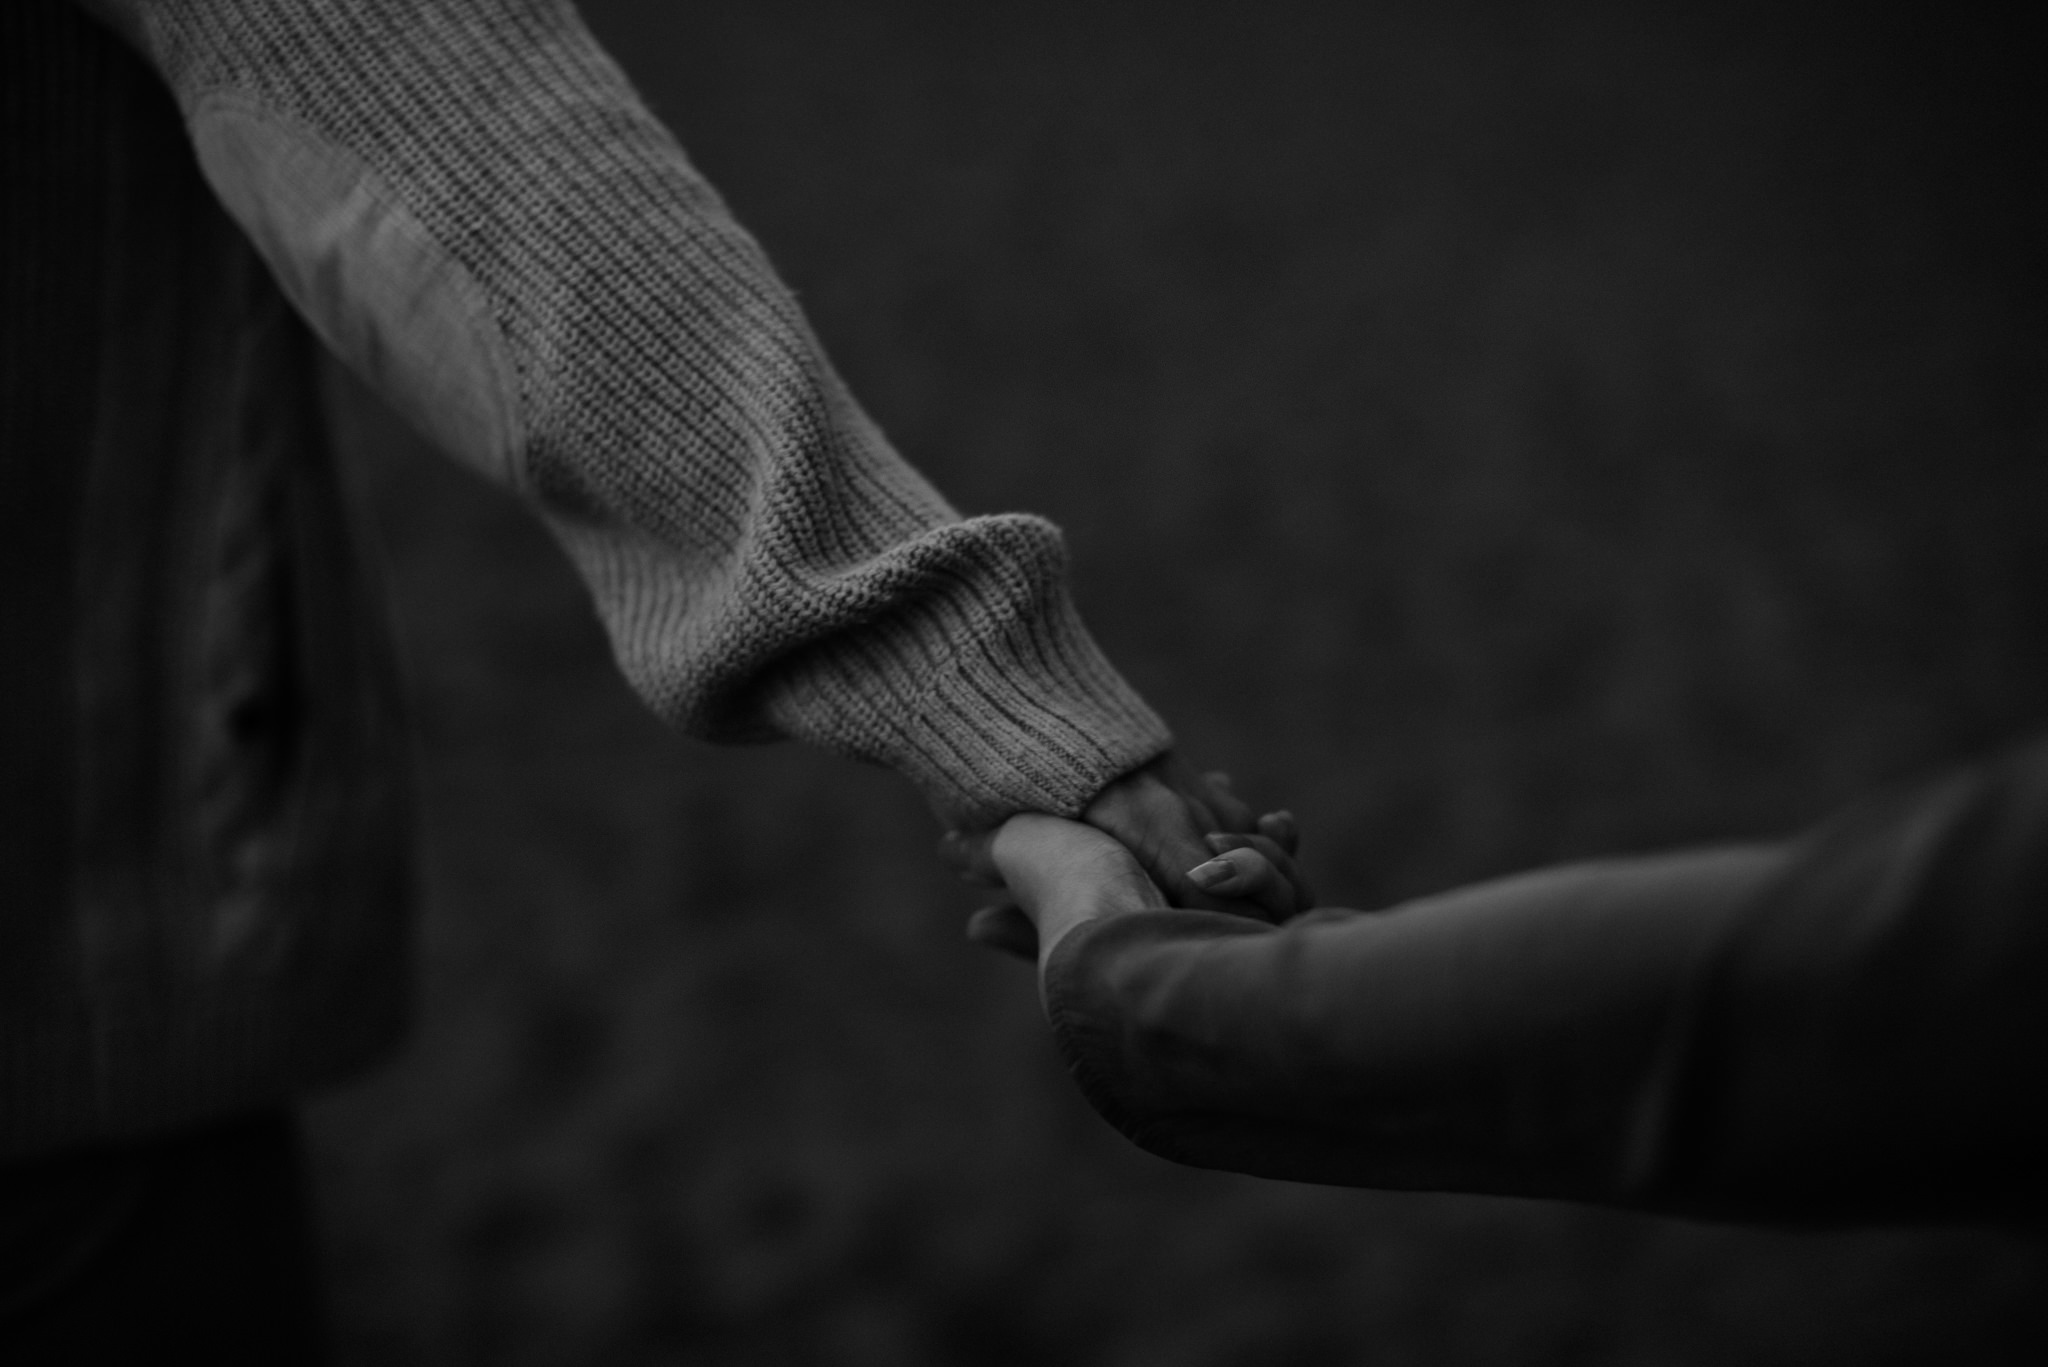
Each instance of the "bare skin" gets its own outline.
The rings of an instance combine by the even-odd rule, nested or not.
[[[1170,903],[1130,850],[1092,826],[1036,814],[1024,814],[1010,819],[993,834],[988,855],[1016,904],[1012,910],[1032,925],[1037,960],[1042,967],[1062,938],[1082,924],[1102,918],[1168,908]],[[1215,881],[1247,898],[1292,898],[1294,889],[1282,867],[1251,844],[1237,845],[1209,863],[1225,868]],[[1265,837],[1256,837],[1261,845],[1276,843]]]
[[[1041,831],[1015,859],[1041,862],[1033,883],[1045,901],[1055,882],[1083,883],[1091,873],[1107,878],[1101,906],[1126,905],[1142,884],[1156,900],[1149,903],[1223,911],[1278,923],[1314,904],[1313,894],[1292,861],[1299,837],[1292,814],[1283,811],[1257,816],[1231,792],[1227,774],[1201,774],[1169,755],[1132,773],[1102,791],[1077,822],[1056,823],[1097,835],[1083,847],[1070,833],[1055,841]],[[951,833],[941,843],[941,855],[964,879],[986,886],[1005,886],[1020,902],[1024,894],[1007,877],[995,852],[996,842],[1023,819],[1014,818],[996,831],[970,835]],[[969,922],[968,936],[976,942],[1030,959],[1039,957],[1043,941],[1028,908],[1004,903],[980,910]]]

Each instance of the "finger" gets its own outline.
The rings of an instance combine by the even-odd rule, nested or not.
[[[1232,833],[1211,833],[1205,837],[1205,842],[1213,852],[1220,854],[1232,849],[1248,849],[1257,852],[1291,888],[1293,905],[1285,914],[1303,911],[1316,904],[1314,891],[1289,852],[1271,837],[1260,835],[1244,835]]]
[[[1132,851],[1107,834],[1089,825],[1037,814],[1019,814],[998,829],[991,845],[992,857],[1011,897],[1044,932],[1046,916],[1076,911],[1088,917],[1167,905]]]
[[[981,908],[971,915],[966,926],[966,936],[973,943],[1035,963],[1038,957],[1039,944],[1036,930],[1030,919],[1016,905],[1000,904]]]
[[[1256,823],[1257,832],[1272,840],[1291,857],[1298,852],[1299,834],[1297,822],[1291,811],[1283,809],[1258,816]]]
[[[1173,807],[1198,830],[1228,828],[1220,813],[1212,808],[1210,801],[1213,791],[1207,781],[1176,756],[1169,754],[1160,758],[1133,776],[1137,781],[1132,791],[1156,808]]]
[[[1216,833],[1205,838],[1217,855],[1258,862],[1245,867],[1257,877],[1225,881],[1219,869],[1208,872],[1209,888],[1253,900],[1279,920],[1285,920],[1315,905],[1314,892],[1287,853],[1267,837]]]
[[[1230,775],[1225,771],[1198,772],[1175,755],[1165,756],[1159,771],[1161,779],[1176,791],[1191,806],[1197,824],[1206,830],[1224,830],[1248,832],[1254,829],[1252,809],[1235,795]]]
[[[1000,887],[1004,883],[992,856],[993,832],[969,833],[951,829],[940,837],[937,848],[938,858],[963,881],[979,886]]]
[[[1223,796],[1184,762],[1169,754],[1107,786],[1083,813],[1083,820],[1127,846],[1174,905],[1262,918],[1269,915],[1264,906],[1210,895],[1188,879],[1186,870],[1207,860],[1213,852],[1201,841],[1204,832],[1223,828],[1231,810],[1221,799],[1213,812],[1203,798]],[[1229,798],[1229,804],[1243,810],[1242,831],[1253,829],[1249,809]]]
[[[1282,847],[1267,835],[1224,832],[1212,832],[1203,837],[1204,843],[1215,853],[1236,849],[1251,849],[1280,866],[1292,859]]]
[[[1262,852],[1247,845],[1227,850],[1188,871],[1189,879],[1212,895],[1252,901],[1274,916],[1288,916],[1296,910],[1292,885]]]
[[[1153,788],[1180,805],[1194,827],[1200,830],[1220,829],[1249,831],[1252,827],[1250,810],[1232,794],[1227,783],[1218,786],[1176,754],[1169,753],[1156,759],[1130,776],[1141,787]]]
[[[1055,951],[1064,936],[1086,922],[1169,905],[1132,851],[1107,834],[1088,825],[1037,814],[1019,814],[997,829],[991,853],[1013,898],[1036,929],[1037,952],[1042,962]]]
[[[1179,895],[1189,890],[1182,875],[1185,869],[1207,857],[1199,838],[1204,830],[1215,828],[1194,816],[1194,805],[1152,772],[1140,771],[1106,788],[1085,811],[1082,819],[1128,846],[1149,872],[1165,881],[1169,892]]]

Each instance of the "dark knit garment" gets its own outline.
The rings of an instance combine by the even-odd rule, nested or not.
[[[835,377],[788,291],[566,4],[544,0],[91,2],[103,29],[52,0],[9,0],[3,77],[9,173],[36,190],[7,208],[6,385],[8,703],[0,778],[19,833],[0,869],[0,1157],[164,1129],[268,1102],[357,1066],[392,1040],[400,1019],[410,806],[389,653],[353,555],[319,414],[312,331],[448,452],[531,499],[586,578],[626,676],[662,717],[708,740],[801,739],[904,772],[948,822],[979,826],[1024,809],[1075,814],[1107,783],[1165,750],[1170,737],[1089,640],[1070,603],[1058,530],[1029,515],[960,518],[889,446]]]

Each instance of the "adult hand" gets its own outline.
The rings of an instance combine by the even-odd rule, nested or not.
[[[1082,813],[1081,820],[1114,837],[1131,852],[1175,905],[1227,911],[1278,922],[1314,904],[1311,892],[1293,865],[1292,855],[1298,839],[1291,814],[1280,812],[1259,819],[1231,790],[1229,776],[1220,772],[1200,773],[1170,753],[1106,786]],[[1211,844],[1211,835],[1257,842],[1282,876],[1260,887],[1255,897],[1244,887],[1228,887],[1189,876],[1193,870],[1235,844]]]

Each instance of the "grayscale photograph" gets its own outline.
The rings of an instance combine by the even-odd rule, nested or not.
[[[0,1367],[2019,1367],[2047,1360],[2048,966],[2048,97],[2032,23],[2000,6],[1613,0],[0,0]]]

